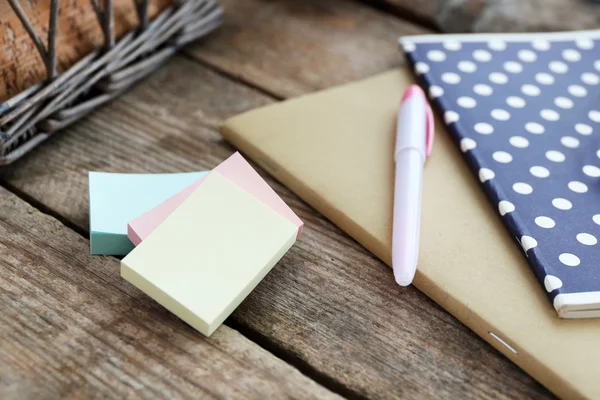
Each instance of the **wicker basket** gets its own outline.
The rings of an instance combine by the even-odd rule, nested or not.
[[[8,0],[11,6],[36,46],[45,64],[47,76],[46,81],[28,88],[0,105],[0,166],[11,163],[45,140],[51,135],[76,121],[103,104],[115,98],[160,66],[182,46],[215,30],[222,23],[223,9],[215,0],[177,0],[150,22],[148,18],[148,0],[134,0],[140,23],[139,28],[126,34],[116,43],[114,37],[113,0],[104,0],[103,7],[98,4],[98,0],[90,0],[90,7],[93,7],[104,36],[104,46],[87,55],[61,74],[56,74],[56,31],[59,7],[59,0],[51,0],[47,46],[43,43],[17,0]]]

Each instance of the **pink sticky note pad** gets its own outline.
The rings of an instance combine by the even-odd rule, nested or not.
[[[226,160],[213,169],[226,178],[268,206],[298,227],[298,238],[302,231],[303,223],[297,216],[237,151]],[[129,222],[128,227],[128,236],[132,243],[137,246],[179,206],[190,195],[201,185],[210,173],[209,173],[157,206]]]

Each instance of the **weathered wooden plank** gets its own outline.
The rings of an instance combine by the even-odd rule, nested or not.
[[[0,82],[0,103],[32,85],[43,81],[47,78],[44,64],[36,48],[7,1],[0,1],[0,69],[2,78]],[[69,1],[61,1],[57,33],[57,67],[60,72],[65,70],[95,48],[103,45],[103,34],[90,0],[73,0]],[[21,4],[45,45],[48,31],[50,0],[25,1],[21,0]],[[114,0],[115,10],[115,33],[117,38],[137,26],[138,20],[133,0]],[[159,11],[172,4],[173,0],[149,0],[149,15],[152,19]]]
[[[320,1],[316,0],[300,1],[222,0],[226,11],[224,24],[211,40],[201,42],[186,49],[185,53],[279,97],[288,97],[365,77],[391,68],[402,63],[402,56],[398,49],[397,39],[400,34],[412,34],[427,33],[425,29],[352,1]]]
[[[347,394],[377,398],[418,397],[502,398],[550,396],[539,385],[414,288],[402,289],[395,285],[390,270],[283,187],[267,177],[268,181],[306,223],[305,232],[300,240],[234,314],[228,322],[313,374],[327,381]],[[91,117],[48,142],[16,164],[0,170],[0,180],[84,230],[88,229],[87,170],[162,172],[211,168],[235,150],[220,138],[216,128],[222,120],[241,111],[269,103],[271,99],[179,56],[120,100],[100,110]]]
[[[570,31],[592,29],[598,29],[600,25],[600,6],[597,2],[585,0],[525,0],[506,0],[498,2],[485,2],[486,6],[474,21],[472,28],[472,32],[526,32],[549,31]],[[451,12],[447,17],[439,21],[446,26],[449,32],[456,31],[457,27],[453,25]]]
[[[53,398],[241,398],[340,398],[303,375],[297,370],[256,345],[231,328],[222,325],[208,340],[167,312],[149,298],[119,277],[119,260],[109,257],[89,256],[87,240],[47,215],[43,214],[4,189],[0,188],[0,331],[0,399]]]
[[[447,33],[478,32],[518,32],[565,31],[595,29],[599,28],[600,5],[589,0],[508,0],[496,1],[474,0],[459,1],[449,0],[425,0],[421,1],[403,0],[362,0],[378,7],[407,18],[414,18]]]

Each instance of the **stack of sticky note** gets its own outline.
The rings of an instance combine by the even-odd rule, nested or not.
[[[301,232],[303,223],[296,215],[243,158],[238,152],[221,164],[164,201],[129,221],[127,229],[129,239],[136,247],[121,261],[121,274],[127,280],[203,334],[209,336],[245,298],[294,243]],[[90,204],[98,200],[90,198]]]

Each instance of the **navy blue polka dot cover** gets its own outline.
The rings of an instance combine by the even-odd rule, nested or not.
[[[454,140],[511,234],[520,245],[537,278],[562,318],[600,317],[600,168],[600,30],[570,33],[489,35],[438,35],[405,37],[400,40],[408,59],[429,95],[432,105],[441,116]]]

